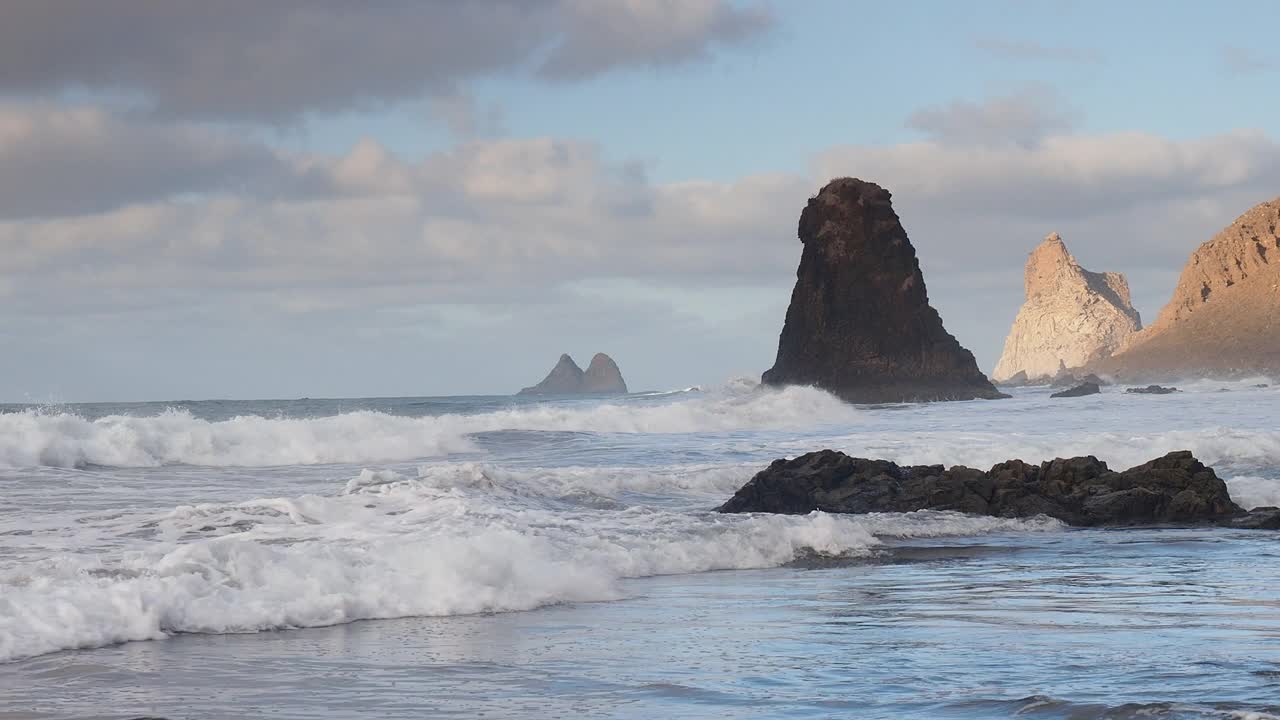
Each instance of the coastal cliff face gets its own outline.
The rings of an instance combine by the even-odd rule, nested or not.
[[[1007,382],[1018,376],[1033,381],[1052,378],[1064,368],[1080,368],[1093,361],[1110,356],[1141,328],[1139,313],[1131,306],[1129,286],[1121,273],[1094,273],[1081,267],[1056,232],[1045,238],[1030,255],[1025,268],[1025,300],[1016,317],[993,375],[996,382]]]
[[[1095,363],[1097,370],[1125,378],[1249,375],[1259,373],[1280,374],[1280,198],[1253,207],[1192,253],[1171,299],[1151,326],[1130,338],[1115,356]]]
[[[545,379],[536,385],[522,389],[518,394],[525,395],[602,394],[624,394],[629,391],[617,365],[607,354],[597,352],[585,373],[568,354],[562,354],[558,362]]]
[[[945,330],[941,318],[931,306],[913,246],[892,207],[890,193],[878,185],[853,178],[831,180],[801,213],[798,232],[803,248],[795,285],[782,332],[775,366],[763,374],[763,383],[774,385],[815,385],[852,402],[886,402],[952,400],[1003,397],[977,367],[973,355]]]

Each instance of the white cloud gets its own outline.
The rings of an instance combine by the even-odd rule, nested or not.
[[[921,109],[909,116],[905,125],[922,132],[932,139],[942,143],[964,145],[992,145],[1011,144],[1032,145],[1050,134],[1071,129],[1075,124],[1075,113],[1066,108],[1057,94],[1046,88],[1031,87],[1007,96],[990,98],[982,102],[956,100],[946,105]]]
[[[614,342],[658,358],[662,345],[702,347],[708,359],[759,358],[733,368],[766,367],[781,319],[759,297],[775,295],[784,306],[800,250],[795,222],[804,203],[830,176],[855,175],[886,186],[918,251],[932,299],[953,332],[989,366],[1021,298],[1021,267],[1027,251],[1049,231],[1060,231],[1089,268],[1129,272],[1140,309],[1153,317],[1190,250],[1251,205],[1280,189],[1280,145],[1259,131],[1241,131],[1187,141],[1142,134],[1044,135],[1032,144],[921,143],[832,147],[814,156],[809,174],[759,174],[732,181],[653,182],[641,164],[610,157],[594,144],[562,138],[477,139],[414,161],[366,139],[340,155],[288,154],[241,142],[211,153],[221,140],[193,126],[148,122],[141,128],[101,110],[77,110],[67,122],[9,122],[0,138],[0,154],[19,144],[28,155],[24,175],[41,178],[57,216],[20,212],[0,222],[0,321],[32,347],[64,348],[105,332],[146,326],[156,339],[188,337],[190,324],[217,328],[224,341],[238,332],[309,353],[343,333],[370,339],[384,331],[399,350],[447,336],[475,352],[491,346],[456,328],[468,318],[490,317],[477,332],[513,333],[553,359],[559,342],[608,325],[608,312],[640,312],[644,318],[615,314]],[[142,157],[158,169],[135,176],[127,193],[103,196],[99,184]],[[59,162],[61,148],[131,148],[90,168]],[[194,167],[213,178],[175,193],[158,179]],[[624,327],[644,321],[647,335],[629,343]],[[612,305],[598,290],[622,287]],[[725,346],[711,344],[714,333],[730,333]],[[692,298],[698,309],[659,298]],[[9,388],[31,389],[18,373]],[[20,364],[16,372],[32,374],[41,366]]]

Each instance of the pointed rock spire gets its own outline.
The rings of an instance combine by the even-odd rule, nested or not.
[[[1024,274],[1026,299],[1013,324],[993,376],[997,382],[1009,382],[1018,377],[1031,382],[1046,380],[1110,355],[1123,345],[1141,326],[1139,314],[1130,304],[1128,283],[1120,273],[1095,273],[1083,269],[1068,250],[1060,235],[1055,232],[1046,237],[1029,255]]]

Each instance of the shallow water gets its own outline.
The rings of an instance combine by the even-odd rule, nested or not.
[[[848,517],[720,516],[709,511],[769,459],[827,446],[900,461],[983,464],[1091,453],[1119,468],[1183,447],[1217,468],[1241,505],[1277,504],[1280,499],[1280,392],[1243,383],[1197,385],[1170,397],[1103,395],[1063,402],[1033,388],[1008,401],[851,408],[813,390],[760,391],[741,384],[704,392],[543,402],[495,398],[227,402],[22,409],[0,415],[0,661],[0,717],[394,717],[904,717],[1187,718],[1280,716],[1280,551],[1275,534],[1225,530],[1071,530],[1051,521],[1004,521],[942,513]]]

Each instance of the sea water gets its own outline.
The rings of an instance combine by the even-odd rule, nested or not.
[[[1120,469],[1184,448],[1215,468],[1241,506],[1280,505],[1280,388],[1256,381],[1197,382],[1166,396],[1130,395],[1116,388],[1084,398],[1050,399],[1048,388],[1019,389],[1012,400],[852,407],[812,388],[762,389],[742,380],[717,388],[594,398],[486,397],[231,401],[0,407],[0,718],[244,718],[466,717],[1257,718],[1280,716],[1280,533],[1219,529],[1079,530],[1045,518],[1006,520],[933,512],[855,516],[719,515],[713,509],[770,460],[828,447],[867,457],[984,467],[1013,457],[1031,461],[1091,454]]]

